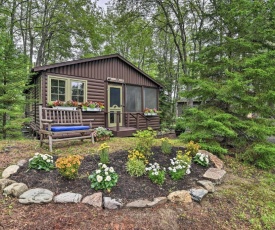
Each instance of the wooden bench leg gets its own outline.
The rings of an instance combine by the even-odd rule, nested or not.
[[[92,144],[94,144],[94,135],[92,133],[91,136]]]
[[[49,135],[49,151],[52,152],[52,137],[53,136]]]

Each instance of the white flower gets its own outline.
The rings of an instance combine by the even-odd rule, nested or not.
[[[46,162],[50,163],[52,161],[49,159],[47,159]]]
[[[42,155],[43,160],[47,160],[47,157],[44,155]]]
[[[96,174],[98,174],[102,171],[100,169],[98,170],[96,170]]]
[[[31,158],[30,157],[29,162],[33,160],[33,158]]]
[[[114,172],[114,168],[112,167],[110,167],[109,170],[112,174]]]
[[[98,166],[102,166],[102,163],[98,163]]]
[[[38,151],[37,153],[36,151],[35,156],[39,155]]]
[[[158,175],[160,173],[156,172],[155,171],[155,175]]]
[[[174,167],[172,171],[175,172],[176,172],[176,169]]]
[[[111,181],[111,177],[109,176],[107,176],[105,180],[106,181]]]
[[[104,168],[106,168],[108,167],[104,164],[103,163],[102,168],[106,169]]]
[[[106,167],[104,171],[106,172],[110,171],[109,170],[108,166],[107,169]]]
[[[203,156],[200,156],[199,159],[200,161],[204,161],[204,160]]]
[[[100,183],[103,179],[103,177],[99,175],[97,175],[96,179],[98,180],[96,181]]]
[[[188,168],[186,171],[186,174],[190,174],[191,172],[192,171]]]
[[[105,173],[105,175],[108,175],[109,174],[106,170]]]
[[[173,169],[170,167],[167,169],[171,171]]]
[[[174,165],[175,164],[172,160],[171,164]]]

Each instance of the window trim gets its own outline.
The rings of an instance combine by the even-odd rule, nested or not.
[[[51,80],[53,79],[60,80],[64,80],[65,82],[65,101],[68,101],[72,99],[72,95],[71,82],[79,82],[84,83],[84,95],[83,102],[86,102],[87,100],[87,80],[78,79],[72,78],[61,77],[52,75],[48,75],[47,82],[47,102],[54,102],[52,101],[51,100]]]

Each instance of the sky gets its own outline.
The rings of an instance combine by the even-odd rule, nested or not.
[[[101,7],[106,9],[106,7],[105,3],[106,3],[110,0],[99,0],[97,4]]]

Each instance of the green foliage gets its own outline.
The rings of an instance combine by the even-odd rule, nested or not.
[[[117,184],[118,178],[118,174],[114,171],[113,167],[108,167],[107,165],[100,163],[98,164],[99,168],[91,174],[88,178],[91,182],[91,188],[95,189],[96,190],[106,190],[109,192],[111,191],[112,187],[113,187]]]
[[[172,145],[170,140],[166,137],[164,138],[162,138],[161,141],[161,148],[162,152],[166,154],[170,154],[172,150]]]
[[[126,169],[128,173],[132,176],[140,177],[141,176],[145,174],[145,170],[146,166],[144,162],[142,160],[134,159],[132,160],[128,160],[126,164]]]
[[[156,135],[156,131],[155,131],[151,128],[146,129],[148,130],[140,130],[136,132],[136,133],[132,135],[135,136],[137,140],[136,149],[140,152],[144,154],[145,156],[149,156],[153,153],[151,153],[151,149],[153,145]]]
[[[175,131],[180,131],[178,132],[184,133],[186,129],[186,124],[185,126],[184,119],[181,117],[180,117],[176,119],[175,127]]]
[[[29,159],[29,168],[34,169],[49,171],[53,169],[54,169],[53,158],[51,155],[45,154],[35,153],[35,156]]]
[[[109,130],[103,127],[97,127],[93,133],[93,135],[96,137],[98,137],[111,136],[109,137],[113,136],[112,131]]]
[[[248,162],[255,165],[256,166],[263,169],[274,169],[275,167],[275,145],[270,143],[262,143],[260,144],[256,144],[247,149],[245,153],[241,154],[240,158],[247,162]]]
[[[106,143],[102,143],[104,144],[101,144],[98,151],[99,151],[100,161],[100,163],[104,164],[108,164],[109,162],[109,151],[110,145],[109,147]]]
[[[168,169],[169,174],[173,180],[179,180],[183,178],[184,176],[184,175],[192,173],[191,172],[190,170],[191,166],[189,161],[180,160],[182,159],[172,158],[174,159],[170,159],[171,163],[170,167]]]
[[[151,164],[150,162],[149,166],[144,170],[148,171],[148,175],[150,179],[153,183],[155,183],[159,185],[162,185],[164,183],[165,179],[165,170],[167,169],[163,168],[162,170],[158,163]]]
[[[192,157],[196,155],[197,154],[200,147],[201,146],[197,143],[194,143],[194,141],[190,141],[186,146],[186,153],[188,153],[187,155]]]

